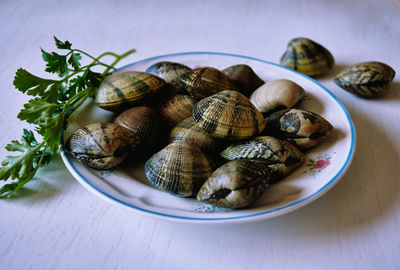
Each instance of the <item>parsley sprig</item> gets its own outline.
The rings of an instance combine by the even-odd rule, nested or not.
[[[34,125],[36,133],[42,137],[41,143],[37,141],[33,131],[24,129],[21,141],[14,140],[5,147],[7,151],[19,153],[18,155],[7,156],[1,164],[0,171],[0,180],[12,180],[11,183],[4,184],[0,189],[0,197],[12,197],[27,183],[32,180],[39,168],[48,163],[57,151],[60,144],[62,131],[67,127],[69,116],[88,98],[94,98],[97,88],[105,77],[115,66],[120,60],[135,52],[134,48],[121,55],[111,52],[107,52],[95,57],[79,49],[72,48],[72,44],[68,41],[63,42],[54,37],[56,47],[66,53],[62,54],[55,52],[49,53],[41,49],[43,59],[46,63],[45,71],[56,74],[61,78],[57,80],[41,78],[34,75],[22,68],[18,69],[15,75],[13,83],[16,89],[32,97],[23,107],[17,117],[22,120]],[[109,65],[101,61],[104,56],[111,56],[116,59]],[[81,66],[82,55],[92,60],[88,65]],[[94,72],[90,69],[96,66],[101,66],[105,68],[103,73]]]

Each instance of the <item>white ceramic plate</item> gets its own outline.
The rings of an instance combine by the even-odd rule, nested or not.
[[[300,107],[319,114],[328,120],[335,128],[333,135],[329,140],[321,144],[306,154],[307,159],[305,163],[288,177],[267,189],[259,200],[249,208],[237,210],[223,209],[199,202],[194,199],[176,197],[153,188],[145,178],[143,164],[122,167],[111,170],[103,171],[91,169],[72,158],[64,151],[60,154],[67,168],[76,179],[87,189],[107,201],[126,207],[139,214],[180,222],[195,223],[236,223],[253,221],[270,218],[284,214],[299,208],[316,199],[333,187],[343,175],[351,163],[355,147],[355,133],[353,124],[347,111],[341,102],[329,91],[320,84],[309,77],[273,63],[250,57],[225,53],[203,52],[187,52],[153,57],[125,66],[119,70],[129,70],[144,71],[151,65],[160,61],[170,61],[182,63],[191,67],[202,66],[212,66],[219,69],[223,69],[233,64],[248,64],[265,81],[282,78],[291,80],[302,86],[306,92],[306,96]],[[96,107],[92,103],[88,103],[81,110],[75,113],[65,134],[66,139],[76,129],[95,122],[106,122],[112,119],[112,114]]]

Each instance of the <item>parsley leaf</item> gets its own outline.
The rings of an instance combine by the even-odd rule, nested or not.
[[[24,120],[28,122],[29,123],[37,123],[48,117],[54,113],[55,113],[59,106],[56,104],[47,102],[47,101],[37,98],[33,99],[31,99],[28,103],[24,104],[24,109],[21,110],[17,116],[20,120]]]
[[[69,41],[67,41],[63,42],[58,39],[54,36],[55,43],[57,48],[60,49],[66,49],[70,50],[72,45]]]
[[[43,140],[46,141],[51,153],[53,154],[57,151],[61,136],[63,128],[66,123],[64,123],[65,116],[65,112],[61,112],[63,113],[56,114],[50,117],[50,116],[46,117],[42,117],[38,122],[40,129],[38,129],[38,132],[43,136]]]
[[[32,96],[37,96],[35,95],[43,96],[45,91],[49,86],[59,82],[55,80],[45,79],[33,75],[24,69],[20,68],[16,72],[13,83],[16,88],[22,92]]]
[[[63,55],[53,52],[49,53],[41,49],[43,59],[46,63],[46,71],[61,76],[60,80],[40,78],[21,68],[17,70],[13,83],[18,90],[36,98],[28,101],[18,115],[19,119],[35,125],[35,129],[42,138],[41,142],[37,141],[32,131],[24,129],[21,141],[14,140],[6,146],[6,150],[17,153],[17,155],[7,156],[0,165],[0,180],[18,179],[0,187],[0,198],[5,194],[9,197],[14,196],[17,192],[21,188],[33,178],[39,168],[49,162],[58,149],[63,131],[67,126],[69,117],[88,97],[94,98],[98,87],[111,69],[121,60],[136,51],[132,50],[120,55],[110,52],[105,52],[96,58],[81,50],[72,48],[72,44],[67,41],[63,42],[54,36],[56,48],[70,51]],[[99,60],[105,56],[112,56],[116,58],[110,66]],[[93,61],[88,65],[81,66],[82,54]],[[95,66],[101,66],[106,68],[102,74],[90,70]]]
[[[75,69],[73,70],[78,71],[80,66],[80,62],[79,62],[81,59],[82,58],[79,53],[71,53],[70,58],[69,56],[68,63]]]
[[[6,145],[6,150],[14,152],[21,152],[22,154],[15,156],[7,156],[5,160],[4,160],[1,165],[4,166],[0,168],[0,178],[5,180],[9,178],[13,179],[18,178],[23,178],[28,176],[33,169],[33,165],[36,154],[36,148],[39,146],[32,147],[27,137],[23,136],[21,142],[14,140],[10,144]]]
[[[45,71],[49,72],[50,73],[55,73],[59,75],[61,77],[65,76],[68,72],[68,68],[67,59],[66,55],[62,55],[55,53],[57,52],[48,53],[41,49],[42,53],[42,57],[46,64],[47,62]]]

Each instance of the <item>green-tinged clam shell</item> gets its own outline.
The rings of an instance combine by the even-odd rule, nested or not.
[[[261,158],[270,161],[269,167],[271,170],[271,176],[276,180],[282,179],[304,162],[304,154],[290,143],[289,142],[268,136],[260,136],[249,140],[232,144],[221,152],[221,156],[227,160],[244,159],[259,159]]]
[[[283,79],[270,81],[261,86],[254,91],[250,98],[250,100],[260,112],[265,113],[269,113],[278,110],[287,109],[292,107],[298,103],[304,96],[305,92],[303,88],[297,84],[289,80]]]
[[[270,177],[270,169],[268,166],[268,161],[264,159],[238,159],[227,163],[216,169],[203,185],[197,195],[197,199],[204,202],[220,207],[229,208],[240,208],[248,206],[258,199],[269,185]]]
[[[95,104],[104,109],[112,111],[121,111],[130,107],[130,106],[139,104],[143,99],[156,93],[166,84],[161,78],[148,73],[132,71],[127,71],[125,72],[120,72],[107,76],[100,85],[95,98]]]
[[[246,96],[249,97],[253,91],[265,83],[253,70],[250,66],[242,64],[233,65],[221,71],[228,76],[231,81],[235,84],[237,90]]]
[[[179,78],[182,83],[191,96],[197,100],[200,100],[204,98],[225,90],[235,90],[234,85],[226,75],[217,69],[210,67],[204,67],[202,68],[198,68],[184,74]]]
[[[337,75],[334,81],[337,85],[346,90],[358,96],[366,98],[370,98],[379,97],[385,94],[387,89],[387,85],[392,81],[395,75],[395,71],[389,66],[383,63],[379,62],[365,62],[353,65],[347,68]]]
[[[198,147],[184,142],[176,142],[168,145],[160,151],[153,155],[145,164],[145,173],[147,178],[157,189],[171,193],[178,196],[186,197],[196,195],[201,186],[212,172],[213,171],[213,167],[212,163]]]
[[[178,79],[180,76],[192,70],[191,68],[185,65],[179,63],[166,61],[162,61],[164,62],[158,62],[152,65],[146,69],[146,72],[157,76],[161,78],[166,82],[171,84],[179,88],[183,88],[182,82]]]
[[[173,127],[185,119],[192,115],[192,110],[196,102],[196,100],[191,97],[192,96],[179,94],[172,97],[162,104],[160,109],[160,113],[162,118],[166,123],[169,127]]]
[[[334,65],[334,59],[331,53],[325,48],[321,45],[309,39],[305,38],[295,38],[290,41],[285,52],[282,56],[280,60],[280,64],[300,72],[309,76],[315,76],[320,75],[326,73],[332,69]]]
[[[193,117],[189,117],[181,122],[172,129],[170,136],[170,142],[186,142],[194,145],[198,147],[202,150],[207,153],[213,153],[219,151],[219,150],[223,144],[217,139],[208,134],[206,131],[196,125],[193,119]]]
[[[72,156],[88,166],[98,169],[109,169],[118,165],[133,151],[140,141],[139,136],[120,126],[112,123],[95,123],[75,131],[68,139],[66,143],[66,149]]]
[[[213,137],[231,139],[231,140],[248,138],[260,133],[264,129],[265,125],[264,117],[254,106],[247,97],[236,91],[226,90],[204,99],[195,104],[193,111],[193,118],[197,125],[202,128]]]
[[[289,109],[276,112],[271,114],[265,118],[267,128],[266,128],[262,134],[269,135],[287,140],[302,150],[308,149],[327,139],[331,134],[333,130],[333,126],[323,117],[315,113],[298,109]]]

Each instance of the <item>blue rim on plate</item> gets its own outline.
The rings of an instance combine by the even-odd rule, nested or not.
[[[321,84],[313,79],[303,74],[278,64],[252,57],[228,53],[196,51],[161,55],[148,58],[126,65],[118,69],[119,70],[144,62],[155,60],[162,58],[189,55],[202,55],[206,54],[210,55],[229,56],[251,60],[279,67],[279,68],[288,70],[299,75],[317,85],[332,97],[342,109],[347,119],[350,129],[351,140],[349,152],[343,165],[333,177],[323,186],[318,190],[312,194],[281,207],[252,214],[231,217],[211,218],[189,217],[167,214],[138,207],[123,201],[108,194],[101,190],[86,179],[72,163],[65,150],[64,144],[61,147],[61,156],[66,166],[77,180],[96,194],[111,201],[138,211],[139,214],[149,214],[154,217],[154,215],[174,221],[216,221],[220,222],[236,220],[242,220],[244,221],[250,218],[261,217],[281,210],[283,214],[296,209],[307,203],[311,202],[318,198],[330,189],[336,181],[338,181],[348,168],[354,156],[355,142],[355,130],[354,125],[347,110],[344,105],[340,102],[336,96]],[[64,139],[62,137],[62,142],[64,143]]]

